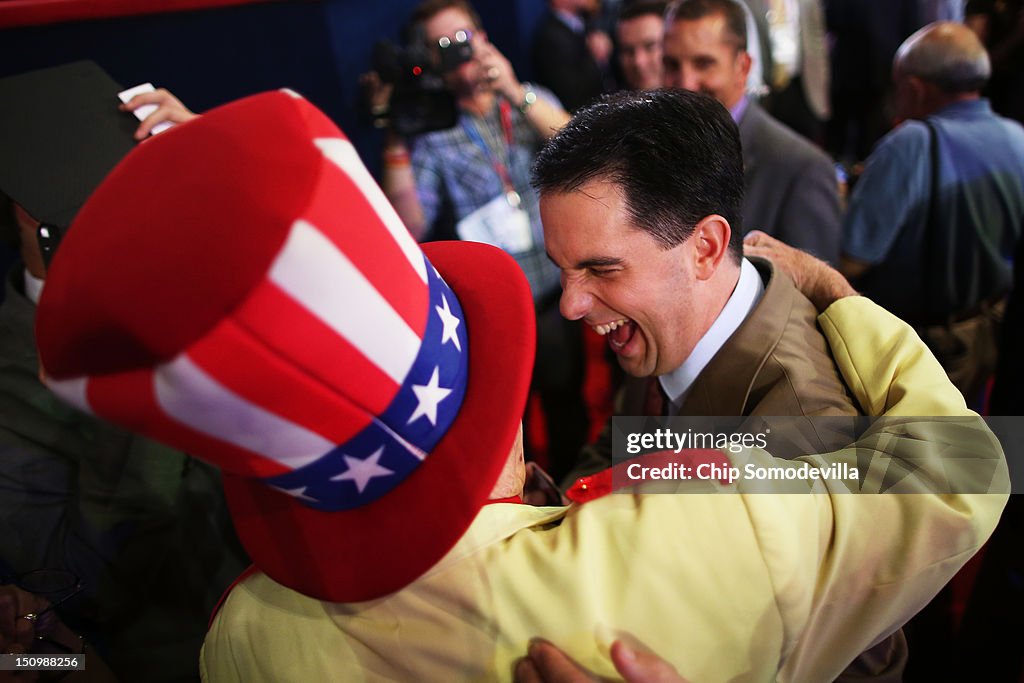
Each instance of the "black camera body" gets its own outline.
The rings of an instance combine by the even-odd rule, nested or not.
[[[457,124],[457,111],[454,96],[447,90],[443,75],[473,58],[470,33],[460,30],[454,38],[442,37],[436,47],[439,59],[435,58],[420,29],[415,31],[405,48],[386,41],[377,42],[373,56],[373,67],[383,82],[394,86],[387,116],[394,131],[404,137],[450,128]]]

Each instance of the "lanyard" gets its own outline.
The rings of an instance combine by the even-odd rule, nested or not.
[[[503,185],[508,203],[515,208],[521,204],[521,198],[515,189],[506,163],[501,160],[497,151],[486,142],[477,126],[475,118],[471,121],[466,118],[462,118],[462,126],[470,140],[479,147],[491,162]],[[500,118],[505,145],[505,159],[511,160],[514,139],[511,116],[511,105],[503,99],[499,102]]]

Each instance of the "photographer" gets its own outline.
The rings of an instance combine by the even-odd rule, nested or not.
[[[537,196],[529,184],[530,167],[541,144],[570,119],[551,92],[520,82],[507,59],[489,42],[477,15],[465,0],[426,0],[413,12],[411,33],[427,44],[430,68],[442,71],[444,88],[454,99],[458,119],[453,127],[403,139],[395,130],[400,113],[394,106],[391,113],[392,128],[384,152],[382,188],[414,237],[419,240],[458,239],[491,243],[511,254],[525,272],[532,290],[538,320],[538,350],[533,389],[539,392],[546,419],[554,474],[561,474],[560,458],[570,461],[586,439],[587,420],[581,392],[583,369],[580,326],[559,316],[559,272],[545,256]],[[383,109],[392,88],[370,75],[376,109]],[[454,228],[443,217],[448,209],[454,216]]]

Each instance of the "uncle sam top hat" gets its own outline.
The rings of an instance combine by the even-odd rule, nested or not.
[[[375,598],[402,588],[436,563],[458,540],[486,501],[513,445],[530,380],[534,341],[532,296],[516,262],[496,248],[471,242],[416,245],[348,141],[321,111],[294,93],[283,91],[258,95],[229,104],[140,144],[116,167],[82,208],[51,266],[37,314],[37,340],[46,381],[55,392],[81,408],[221,466],[227,499],[240,537],[256,566],[280,583],[315,598],[348,603]]]

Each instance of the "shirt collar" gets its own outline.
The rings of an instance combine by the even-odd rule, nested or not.
[[[658,378],[672,405],[672,415],[678,411],[695,380],[721,348],[748,316],[760,300],[764,292],[764,285],[756,269],[745,257],[741,263],[740,274],[736,285],[728,301],[715,321],[698,342],[689,356],[677,369]]]
[[[937,111],[934,115],[951,117],[984,115],[992,113],[990,101],[986,98],[979,98],[975,99],[963,100],[951,103]]]
[[[44,280],[35,277],[26,268],[24,271],[24,288],[26,297],[34,304],[38,305],[41,294],[44,284]]]
[[[737,103],[729,110],[733,120],[738,125],[749,105],[749,98],[744,94]]]

